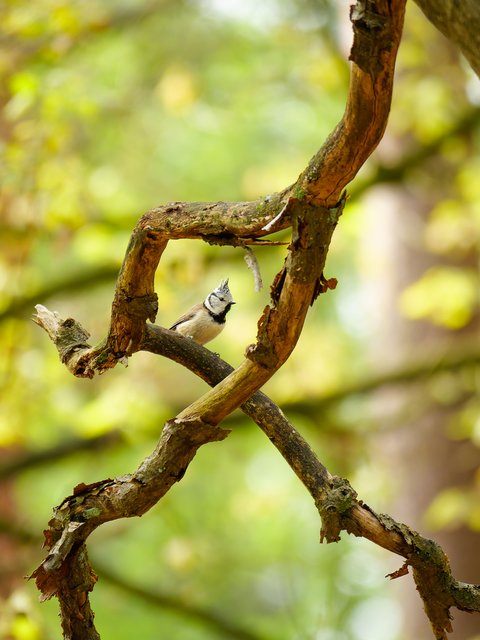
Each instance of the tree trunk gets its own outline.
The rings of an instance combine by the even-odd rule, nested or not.
[[[392,516],[408,523],[422,534],[437,540],[449,557],[453,572],[461,581],[478,583],[480,578],[480,539],[479,534],[463,526],[450,530],[430,530],[424,518],[425,511],[439,492],[447,487],[471,485],[480,461],[479,451],[470,440],[453,440],[447,436],[447,427],[453,412],[462,408],[458,404],[453,408],[433,403],[426,386],[420,385],[397,391],[402,400],[400,412],[405,412],[405,418],[399,421],[398,428],[378,438],[380,460],[387,462],[390,469],[396,469],[399,494],[396,506],[392,510]],[[477,319],[464,329],[456,332],[439,329],[426,322],[413,322],[401,317],[398,308],[398,294],[421,275],[426,268],[436,262],[431,255],[421,251],[415,239],[421,238],[432,203],[429,196],[422,201],[417,194],[411,199],[404,192],[382,189],[373,194],[372,199],[381,198],[381,207],[369,206],[370,210],[383,212],[373,220],[376,231],[376,248],[383,266],[378,272],[379,280],[376,284],[377,300],[381,313],[377,345],[379,362],[385,367],[385,356],[391,359],[390,365],[406,361],[421,348],[423,354],[440,352],[447,342],[450,349],[470,335],[473,341],[478,334],[479,324]],[[431,638],[431,630],[410,580],[405,579],[403,604],[406,629],[405,640],[426,640]],[[478,636],[479,622],[475,617],[455,610],[451,640],[468,640]],[[414,232],[409,237],[405,221],[405,211],[418,223]],[[379,394],[379,402],[393,399],[389,394]]]

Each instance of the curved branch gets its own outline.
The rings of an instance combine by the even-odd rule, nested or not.
[[[442,132],[439,136],[423,146],[411,149],[396,163],[392,165],[381,164],[376,167],[374,173],[364,180],[356,181],[349,190],[349,201],[361,196],[368,190],[378,184],[398,182],[402,181],[409,172],[439,152],[443,144],[452,137],[469,135],[480,122],[480,107],[475,107],[465,112],[452,126],[449,130]],[[34,294],[12,300],[8,306],[0,313],[0,322],[11,317],[25,314],[39,299],[46,300],[53,296],[66,291],[70,292],[84,289],[92,285],[114,280],[118,274],[118,267],[105,266],[89,270],[46,286]],[[250,244],[285,244],[252,238],[241,239],[231,235],[226,237],[205,235],[201,238],[209,243],[219,245],[246,246]],[[275,227],[276,232],[291,223],[287,215]],[[269,197],[264,200],[257,202],[256,207],[260,209],[269,202]]]
[[[272,301],[259,320],[256,345],[248,347],[245,360],[236,369],[221,377],[214,388],[165,425],[157,447],[132,475],[77,488],[56,511],[46,534],[47,558],[33,574],[44,597],[59,596],[65,636],[77,640],[97,638],[88,598],[96,579],[89,566],[84,542],[93,530],[106,521],[143,514],[155,504],[175,482],[181,479],[200,445],[224,438],[228,433],[216,426],[223,418],[240,405],[254,415],[257,409],[264,415],[266,432],[311,492],[323,519],[323,538],[336,541],[345,515],[356,506],[354,493],[344,483],[338,486],[291,425],[282,421],[283,414],[257,390],[282,366],[296,345],[309,307],[318,295],[334,285],[322,276],[329,244],[346,199],[340,192],[374,149],[385,129],[390,105],[395,58],[400,39],[405,0],[359,0],[351,12],[355,32],[352,73],[349,96],[343,120],[294,186],[255,203],[173,203],[146,213],[134,229],[117,282],[108,337],[103,344],[93,349],[87,343],[88,333],[72,319],[63,320],[39,305],[36,321],[46,329],[58,348],[62,360],[75,375],[90,377],[109,368],[141,349],[150,330],[146,320],[154,321],[158,308],[153,279],[161,256],[169,240],[180,238],[258,238],[283,227],[292,226],[292,241],[283,267],[270,288]],[[403,548],[400,534],[390,535],[383,544],[394,544],[396,552]]]
[[[404,572],[389,577],[394,578],[406,573],[411,565],[416,584],[437,640],[447,640],[446,632],[451,630],[450,608],[455,607],[463,611],[480,612],[480,586],[467,584],[455,580],[452,575],[448,559],[439,545],[384,514],[377,514],[358,497],[347,481],[331,475],[318,459],[310,446],[291,424],[280,409],[263,393],[257,392],[241,406],[242,411],[255,421],[282,455],[312,496],[322,519],[321,541],[334,542],[339,541],[341,530],[365,538],[386,549],[405,558]],[[217,356],[171,332],[154,326],[149,325],[143,349],[165,356],[185,366],[201,377],[210,385],[216,385],[220,376],[228,375],[232,368]]]
[[[372,152],[382,135],[388,118],[393,82],[393,70],[402,29],[405,0],[369,0],[356,3],[351,13],[355,34],[351,58],[353,62],[349,95],[343,119],[295,185],[263,200],[250,203],[173,203],[146,213],[134,229],[117,283],[109,334],[105,344],[90,352],[85,351],[76,366],[77,375],[90,375],[116,365],[117,361],[135,352],[142,340],[146,320],[155,320],[157,301],[153,286],[154,276],[161,255],[170,239],[213,237],[260,237],[292,224],[292,244],[284,267],[277,276],[272,287],[272,305],[266,308],[260,321],[256,345],[248,350],[244,362],[221,384],[183,412],[179,417],[197,416],[212,424],[216,424],[266,382],[290,355],[300,334],[308,308],[320,292],[327,288],[322,278],[327,250],[345,199],[340,197],[341,191]]]
[[[404,575],[411,565],[416,584],[437,639],[446,640],[446,633],[450,628],[450,608],[455,607],[465,611],[480,612],[480,587],[457,582],[452,576],[447,557],[437,544],[384,514],[378,514],[360,500],[347,481],[331,475],[318,459],[309,445],[272,401],[261,392],[257,392],[241,406],[242,410],[255,421],[282,455],[310,493],[322,518],[321,541],[338,542],[342,530],[363,537],[392,552],[404,557],[406,561],[401,570],[392,574],[392,578]],[[207,442],[224,438],[229,432],[197,422],[172,421],[166,425],[156,451],[143,462],[134,474],[113,480],[109,479],[89,486],[81,485],[57,509],[46,533],[46,542],[50,550],[47,558],[33,574],[44,597],[59,596],[63,616],[70,621],[80,614],[83,627],[90,614],[87,594],[93,587],[95,579],[86,560],[84,542],[94,529],[109,520],[141,515],[155,504],[174,482],[180,480],[199,446]],[[174,332],[148,324],[142,349],[167,357],[187,367],[211,385],[216,385],[231,374],[232,367],[204,348]],[[73,591],[77,594],[76,607],[72,607],[72,598],[65,600],[64,595]]]

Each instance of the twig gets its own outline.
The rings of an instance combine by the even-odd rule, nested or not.
[[[132,583],[113,572],[104,564],[100,564],[95,560],[95,565],[99,576],[123,591],[155,606],[167,609],[178,614],[183,618],[187,617],[201,622],[209,629],[209,633],[218,633],[223,638],[231,638],[235,640],[262,640],[262,636],[225,617],[224,615],[208,609],[194,605],[171,593],[161,592],[157,590],[153,591]]]
[[[89,438],[77,438],[40,451],[27,451],[15,457],[0,464],[0,479],[2,480],[15,475],[27,469],[60,459],[82,451],[100,450],[123,442],[123,435],[121,431],[114,429],[107,433],[97,436]]]
[[[179,596],[172,593],[163,593],[157,590],[153,591],[136,585],[114,573],[105,564],[94,558],[95,569],[100,579],[104,579],[112,585],[160,609],[166,609],[179,614],[182,618],[187,617],[201,622],[214,633],[225,634],[229,637],[238,640],[263,640],[261,636],[245,628],[221,614],[203,607],[196,606]],[[25,545],[39,547],[43,539],[23,524],[14,523],[10,520],[0,517],[0,532]]]
[[[289,204],[288,200],[287,202],[282,208],[277,215],[273,218],[266,224],[262,227],[262,231],[270,232],[281,219],[284,214],[287,210]]]
[[[253,275],[254,281],[255,291],[258,292],[262,289],[263,283],[258,262],[256,257],[254,253],[250,247],[245,247],[245,252],[244,259],[248,267],[251,271]]]

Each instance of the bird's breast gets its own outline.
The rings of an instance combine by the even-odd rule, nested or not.
[[[177,332],[192,339],[199,344],[203,345],[216,337],[221,332],[225,325],[225,323],[218,323],[207,314],[205,316],[193,318],[182,323],[175,328]]]

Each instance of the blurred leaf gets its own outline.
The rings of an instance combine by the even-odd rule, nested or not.
[[[478,295],[480,282],[478,273],[474,270],[439,266],[428,269],[419,280],[404,290],[400,300],[400,308],[406,316],[412,319],[429,319],[435,324],[451,329],[458,329],[468,324],[478,307],[479,301]]]

